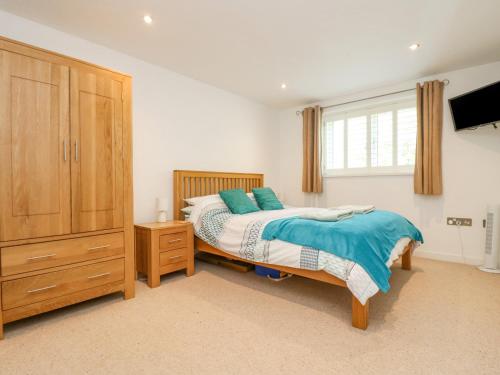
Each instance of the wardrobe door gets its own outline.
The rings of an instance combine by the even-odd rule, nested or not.
[[[72,229],[74,233],[123,227],[123,149],[122,126],[123,119],[122,106],[122,92],[123,86],[119,76],[100,70],[83,70],[71,69],[71,126],[72,148],[71,176],[72,184]]]
[[[5,51],[0,49],[0,241],[66,234],[71,232],[70,193],[69,130],[69,71],[68,67]]]

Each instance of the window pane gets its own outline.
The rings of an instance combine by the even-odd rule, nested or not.
[[[344,168],[344,120],[334,121],[333,128],[333,168],[340,169]]]
[[[355,117],[347,119],[348,137],[348,168],[362,168],[367,166],[367,116],[362,116],[360,117]]]
[[[389,112],[379,113],[371,115],[371,166],[376,167],[393,166],[393,134],[392,111]]]
[[[414,165],[415,161],[416,139],[416,120],[417,122],[416,108],[409,108],[401,109],[397,111],[397,123],[398,135],[397,133],[398,147],[397,158],[399,166],[403,166]]]
[[[325,135],[324,133],[325,139],[325,167],[327,170],[333,168],[333,122],[329,121],[327,121],[325,127]]]
[[[330,121],[326,123],[325,135],[326,137],[326,169],[344,169],[344,120],[338,120],[336,121]]]

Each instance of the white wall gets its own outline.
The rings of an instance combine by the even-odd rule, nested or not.
[[[339,177],[325,179],[324,193],[318,197],[301,193],[301,127],[302,119],[294,114],[299,108],[291,108],[280,113],[280,189],[285,192],[288,204],[304,205],[333,206],[341,204],[371,203],[382,209],[392,210],[401,213],[414,222],[424,233],[425,245],[419,249],[418,253],[423,256],[452,261],[462,261],[461,249],[463,245],[466,262],[478,264],[482,261],[485,234],[482,226],[486,205],[490,203],[500,203],[500,129],[494,130],[491,126],[473,131],[455,132],[447,102],[449,98],[490,83],[500,80],[500,62],[498,62],[424,78],[450,79],[450,83],[445,89],[445,106],[443,132],[443,173],[444,193],[441,197],[420,196],[413,194],[413,176]],[[328,105],[414,87],[415,81],[324,101],[320,105]],[[473,218],[473,226],[459,228],[445,224],[447,216],[468,217]]]
[[[272,145],[273,131],[277,132],[276,111],[238,96],[109,49],[31,21],[0,11],[0,35],[131,74],[133,78],[133,123],[135,223],[153,220],[155,216],[155,197],[172,197],[172,169],[189,169],[223,171],[256,172],[266,173],[266,184],[273,186],[277,180],[274,166],[276,160]]]

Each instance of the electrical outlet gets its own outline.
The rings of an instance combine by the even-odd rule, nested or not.
[[[472,226],[472,219],[470,218],[462,218],[452,217],[448,217],[447,219],[447,223],[448,225],[465,226]]]

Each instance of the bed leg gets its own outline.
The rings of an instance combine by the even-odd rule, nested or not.
[[[359,329],[366,330],[368,326],[369,306],[369,300],[367,300],[365,305],[362,305],[357,298],[353,294],[352,299],[352,326]]]
[[[411,259],[412,254],[411,247],[408,247],[404,254],[402,256],[402,269],[407,270],[411,270],[412,266],[412,257]]]

